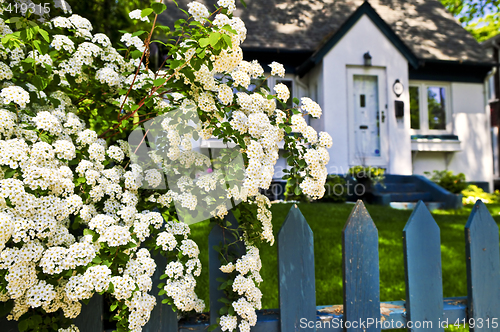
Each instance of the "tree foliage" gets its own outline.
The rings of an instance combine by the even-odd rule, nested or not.
[[[478,41],[484,41],[496,35],[500,32],[500,0],[441,0],[441,2]]]

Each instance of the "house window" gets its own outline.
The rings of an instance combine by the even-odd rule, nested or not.
[[[432,83],[410,83],[409,93],[410,95],[410,127],[418,133],[443,133],[451,131],[451,118],[448,95],[450,89],[448,85],[444,85]]]
[[[411,129],[420,129],[420,94],[419,87],[417,86],[410,86],[409,90],[410,94],[410,113],[411,125]]]
[[[427,97],[428,119],[429,130],[446,130],[446,91],[444,87],[427,87]]]

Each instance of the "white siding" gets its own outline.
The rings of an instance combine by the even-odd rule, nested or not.
[[[453,121],[453,134],[457,135],[461,143],[461,147],[462,151],[447,154],[438,152],[419,152],[414,160],[414,174],[422,174],[426,171],[449,169],[455,173],[464,173],[468,181],[484,181],[490,183],[490,188],[492,188],[493,175],[493,161],[491,143],[491,134],[489,120],[489,112],[485,104],[485,93],[483,84],[465,83],[451,83],[451,102]]]
[[[386,120],[388,127],[389,146],[388,163],[388,172],[394,174],[411,174],[412,170],[411,161],[411,144],[408,131],[410,126],[409,111],[408,78],[408,62],[404,57],[373,23],[365,14],[335,46],[324,58],[322,64],[322,71],[323,99],[321,104],[323,111],[321,122],[325,130],[330,133],[333,138],[333,145],[330,151],[331,158],[328,167],[329,173],[343,173],[350,167],[348,159],[348,144],[347,83],[347,66],[363,66],[363,54],[369,51],[372,57],[372,65],[378,67],[385,68],[387,85],[386,90],[388,103],[386,113]],[[396,97],[392,90],[392,86],[397,78],[403,83],[405,90],[403,94],[399,99],[405,101],[405,115],[403,119],[397,120],[395,116],[394,103]]]

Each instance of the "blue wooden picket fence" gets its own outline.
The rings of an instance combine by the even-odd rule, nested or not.
[[[483,203],[476,203],[465,227],[466,256],[468,297],[443,298],[440,239],[440,229],[424,204],[420,202],[413,212],[403,231],[406,301],[380,302],[379,277],[378,231],[363,203],[359,201],[355,206],[343,230],[342,243],[342,260],[344,301],[342,306],[316,306],[313,233],[297,206],[292,207],[278,234],[279,296],[280,309],[258,311],[258,323],[251,331],[265,332],[320,331],[375,332],[388,329],[409,327],[408,331],[443,331],[445,323],[453,324],[458,320],[462,323],[475,321],[475,327],[470,327],[470,332],[487,332],[500,331],[500,259],[498,227]],[[216,279],[220,276],[218,254],[212,247],[224,241],[229,243],[235,241],[216,226],[209,235],[210,315],[202,315],[187,321],[178,321],[175,313],[167,305],[156,305],[150,321],[144,328],[144,332],[207,331],[209,325],[216,323],[217,313],[223,304],[217,301],[222,295],[218,289],[219,283]],[[102,298],[94,297],[89,305],[84,306],[77,322],[82,332],[102,331]],[[160,261],[155,278],[156,285],[166,261]],[[227,217],[234,227],[237,221],[230,213]]]

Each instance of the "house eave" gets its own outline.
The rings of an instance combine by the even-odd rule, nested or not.
[[[476,83],[483,83],[487,75],[496,64],[492,62],[457,61],[453,60],[421,59],[419,68],[413,68],[409,65],[409,79],[414,80],[444,81],[453,82]]]

